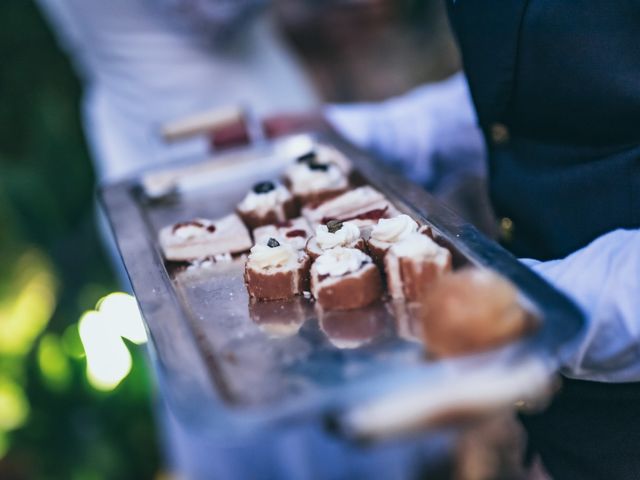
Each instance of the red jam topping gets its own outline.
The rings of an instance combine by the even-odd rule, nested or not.
[[[358,220],[378,220],[384,217],[389,207],[387,206],[380,209],[375,209],[350,217],[340,219],[341,221]],[[328,222],[336,220],[335,218],[324,217],[321,222],[326,225]]]
[[[292,226],[293,225],[291,221],[289,220],[284,220],[286,221],[276,222],[274,225],[278,228],[287,228]]]
[[[172,232],[175,233],[180,229],[185,227],[192,226],[200,228],[203,228],[204,226],[201,222],[194,220],[190,221],[188,221],[176,223],[173,227]]]
[[[367,220],[378,220],[384,217],[388,209],[388,206],[381,209],[374,209],[356,216],[348,220],[358,219]]]
[[[303,238],[307,236],[307,232],[305,230],[299,229],[295,229],[297,230],[292,230],[286,233],[286,237],[290,238],[297,237],[301,237]]]

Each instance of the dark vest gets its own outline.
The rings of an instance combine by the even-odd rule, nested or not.
[[[497,214],[513,221],[512,240],[505,245],[517,255],[545,259],[562,257],[584,246],[597,237],[616,228],[640,228],[640,0],[503,0],[497,1],[449,0],[450,17],[462,51],[464,65],[480,121],[489,146],[490,195]]]
[[[489,145],[490,192],[496,213],[513,221],[512,238],[506,245],[517,255],[545,259],[562,257],[588,244],[592,239],[617,228],[640,228],[640,0],[455,0],[448,0],[450,18],[462,50],[463,62],[482,129]],[[640,383],[611,385],[565,379],[563,389],[548,409],[539,415],[523,417],[533,449],[539,453],[553,479],[586,480],[640,479]]]

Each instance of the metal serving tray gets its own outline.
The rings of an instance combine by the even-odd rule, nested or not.
[[[422,189],[385,168],[371,157],[330,133],[294,135],[270,142],[226,152],[205,161],[170,164],[101,189],[102,200],[149,332],[151,354],[158,369],[160,384],[171,408],[183,420],[206,429],[251,429],[274,424],[327,416],[344,432],[357,437],[385,437],[450,422],[454,418],[547,398],[550,392],[560,352],[579,332],[584,320],[574,304],[494,242],[489,240]],[[529,338],[492,352],[446,361],[425,360],[424,346],[411,337],[410,316],[383,303],[363,311],[318,318],[309,300],[250,305],[242,277],[244,258],[193,267],[166,266],[162,258],[156,235],[163,226],[195,217],[216,218],[229,213],[255,182],[277,177],[294,155],[304,153],[316,142],[331,144],[348,156],[360,177],[389,197],[398,209],[431,226],[443,243],[453,250],[456,265],[468,263],[496,270],[511,281],[542,321],[541,328]],[[144,194],[143,184],[152,192],[174,192],[155,200]]]

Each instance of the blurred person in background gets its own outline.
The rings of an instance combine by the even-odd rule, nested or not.
[[[63,47],[70,55],[85,85],[84,116],[85,130],[99,178],[110,180],[121,177],[144,166],[167,158],[171,149],[160,139],[160,127],[165,122],[210,109],[239,104],[249,105],[260,116],[277,110],[296,111],[311,109],[318,102],[314,89],[275,27],[264,0],[65,0],[38,0],[58,34]],[[204,139],[194,139],[179,146],[183,155],[204,155],[209,147]]]
[[[259,115],[266,115],[280,109],[295,111],[312,109],[317,101],[316,93],[274,25],[264,0],[51,0],[38,0],[58,35],[63,48],[69,53],[84,84],[84,127],[99,181],[113,181],[142,168],[171,158],[171,147],[161,140],[160,131],[162,123],[209,109],[241,104],[248,105]],[[170,468],[189,478],[205,478],[214,474],[220,478],[228,478],[229,472],[239,478],[247,459],[248,449],[226,447],[227,438],[200,437],[185,431],[160,397],[157,407],[165,441],[165,451]],[[208,153],[207,139],[195,138],[179,145],[181,155],[203,156]],[[253,445],[249,448],[256,462],[274,453]],[[109,244],[116,269],[121,267],[114,246]]]
[[[84,85],[83,119],[85,131],[99,181],[114,181],[146,166],[169,159],[175,153],[160,137],[160,126],[165,122],[205,110],[240,104],[249,105],[257,114],[266,115],[280,109],[295,111],[312,109],[318,100],[314,89],[275,27],[264,0],[40,0],[40,5],[58,34],[62,46],[69,54]],[[220,451],[220,439],[195,438],[184,431],[160,398],[157,406],[161,426],[168,442],[165,449],[170,467],[188,478],[203,478],[216,472],[223,478],[230,464],[238,461],[233,448]],[[208,150],[208,142],[200,137],[179,144],[180,155],[205,156]],[[121,269],[119,258],[107,237],[115,269]]]

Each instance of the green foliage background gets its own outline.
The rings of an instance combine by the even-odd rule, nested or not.
[[[128,345],[134,359],[132,372],[115,390],[107,393],[94,390],[86,380],[85,362],[77,331],[77,323],[83,312],[93,308],[100,297],[119,289],[104,255],[95,226],[94,176],[83,139],[79,115],[81,90],[67,59],[60,51],[34,3],[28,0],[3,0],[0,4],[0,336],[6,335],[4,347],[0,337],[0,479],[141,479],[154,477],[158,469],[158,454],[150,408],[151,387],[142,351],[134,345]],[[38,317],[42,323],[30,325],[19,348],[15,347],[18,336],[11,329],[25,330],[26,326],[23,317],[29,322]],[[39,293],[44,288],[53,295],[49,310]],[[18,298],[26,299],[24,304],[16,305]],[[39,354],[52,349],[54,354]]]

